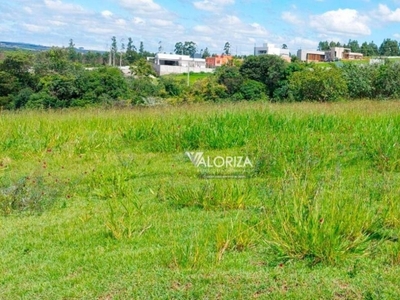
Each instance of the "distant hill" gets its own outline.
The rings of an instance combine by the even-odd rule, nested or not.
[[[51,49],[51,47],[33,44],[17,42],[12,42],[0,41],[0,50],[20,50],[39,51],[43,51]],[[98,52],[102,53],[105,51],[90,50],[86,50],[82,48],[75,48],[77,52],[85,53],[89,51],[94,52]]]
[[[0,48],[3,49],[15,49],[15,50],[19,49],[24,50],[39,51],[46,50],[50,49],[50,47],[39,45],[24,43],[14,42],[10,42],[0,41]]]

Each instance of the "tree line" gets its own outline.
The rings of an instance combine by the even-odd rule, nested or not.
[[[0,107],[8,109],[35,108],[63,108],[77,106],[106,105],[134,105],[151,103],[155,101],[173,103],[211,101],[241,101],[245,100],[294,101],[336,101],[342,99],[400,99],[400,63],[386,58],[385,63],[369,64],[345,63],[341,65],[331,64],[319,64],[299,62],[287,62],[276,55],[249,56],[243,59],[232,59],[228,65],[217,68],[214,73],[187,85],[186,77],[173,75],[157,77],[152,68],[145,58],[140,56],[144,51],[132,49],[134,57],[130,69],[133,76],[126,77],[116,66],[120,59],[129,59],[117,56],[118,51],[111,51],[114,57],[105,57],[105,64],[100,64],[95,68],[87,68],[73,48],[73,42],[66,48],[53,48],[47,51],[34,53],[30,52],[8,52],[0,63]]]
[[[352,52],[361,53],[365,56],[369,57],[374,56],[400,56],[400,45],[398,41],[388,38],[384,39],[380,46],[379,46],[372,41],[368,43],[369,42],[364,42],[360,45],[357,40],[349,40],[347,44],[346,43],[342,44],[339,42],[330,41],[332,42],[324,41],[320,41],[318,45],[318,49],[316,50],[324,51],[328,50],[333,47],[341,47],[350,48]]]

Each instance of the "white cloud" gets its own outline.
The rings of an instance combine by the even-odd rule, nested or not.
[[[174,23],[172,21],[168,20],[157,19],[154,19],[150,20],[150,22],[152,25],[163,27],[170,26],[174,26]]]
[[[233,53],[244,54],[253,53],[253,47],[257,40],[264,39],[271,35],[269,31],[262,25],[256,22],[251,23],[246,22],[236,15],[228,15],[220,16],[220,17],[216,19],[213,15],[203,21],[192,28],[195,33],[191,36],[196,36],[196,42],[201,49],[207,47],[211,52],[218,53],[223,50],[224,45],[227,41],[231,44]]]
[[[194,7],[199,10],[209,11],[212,12],[221,11],[223,8],[225,6],[234,4],[236,2],[233,0],[203,0],[201,1],[197,1],[193,2]]]
[[[300,25],[304,23],[300,18],[291,12],[287,11],[283,11],[281,17],[283,21],[284,19],[284,21],[294,25]]]
[[[387,5],[379,4],[378,11],[378,15],[379,19],[384,21],[391,22],[400,22],[400,8],[395,9],[397,10],[392,11]]]
[[[23,8],[23,9],[26,13],[31,14],[33,13],[32,9],[30,7],[26,6],[24,7]]]
[[[132,21],[134,24],[145,24],[145,20],[141,18],[137,17],[134,17]]]
[[[307,38],[300,37],[296,37],[294,38],[289,40],[288,44],[290,49],[293,51],[297,48],[302,49],[313,50],[317,48],[318,42],[319,41],[309,39]]]
[[[123,19],[118,19],[115,21],[116,25],[120,26],[124,26],[128,23]]]
[[[65,22],[63,22],[55,20],[51,20],[47,22],[49,22],[49,24],[56,26],[65,26],[68,24]]]
[[[46,7],[54,11],[56,11],[64,13],[72,13],[74,14],[85,13],[85,11],[82,6],[69,3],[64,3],[60,0],[44,0],[44,3]]]
[[[28,31],[34,33],[45,33],[49,31],[49,28],[44,26],[34,25],[36,24],[29,24],[25,23],[21,25]]]
[[[243,25],[242,21],[237,16],[231,15],[226,15],[226,16],[220,19],[218,23],[225,26],[228,25],[228,26]]]
[[[323,14],[319,15],[314,15],[310,16],[310,27],[317,31],[317,32],[329,34],[334,34],[350,36],[369,35],[371,34],[371,30],[368,26],[369,17],[362,15],[356,10],[350,9],[339,9],[335,11],[329,11]]]
[[[132,10],[137,13],[144,14],[163,11],[165,10],[159,5],[152,0],[120,0],[119,3],[124,7],[128,9]]]
[[[214,32],[209,26],[205,25],[197,25],[193,28],[194,30],[195,31],[199,33],[206,34],[212,34]]]
[[[101,12],[101,15],[106,18],[110,18],[114,15],[113,14],[112,12],[108,10],[105,10]]]

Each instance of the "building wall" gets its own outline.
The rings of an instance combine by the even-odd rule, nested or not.
[[[277,47],[276,48],[274,44],[269,44],[265,43],[262,47],[254,47],[254,55],[262,55],[266,54],[271,55],[276,55],[280,56],[281,55],[285,55],[287,51],[287,56],[289,52],[289,50],[287,49],[281,49]]]
[[[186,65],[185,67],[181,66],[176,66],[158,65],[154,64],[153,67],[156,72],[159,76],[170,74],[181,74],[191,72],[198,73],[203,72],[207,73],[211,73],[215,70],[214,69],[206,68],[205,66],[201,67],[189,67],[189,69]]]
[[[233,59],[232,56],[228,55],[220,55],[222,56],[211,57],[207,57],[206,60],[206,66],[210,68],[213,68],[227,64],[231,60]]]
[[[300,49],[299,51],[298,49],[297,55],[298,59],[302,61],[313,62],[317,62],[326,60],[325,59],[325,52],[321,51],[304,50]]]

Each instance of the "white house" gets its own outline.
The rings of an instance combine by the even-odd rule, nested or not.
[[[254,47],[254,54],[255,56],[268,54],[269,55],[287,56],[289,57],[290,56],[290,52],[289,49],[282,49],[278,47],[277,47],[273,44],[264,43],[263,46],[259,47]]]
[[[299,60],[309,62],[332,61],[344,59],[351,60],[362,59],[364,54],[360,53],[351,52],[351,48],[337,47],[333,47],[326,51],[303,50],[301,48],[297,53]]]
[[[192,72],[198,73],[201,72],[212,72],[215,70],[206,67],[206,60],[202,58],[192,58],[187,55],[157,53],[155,57],[147,57],[148,61],[153,61],[153,67],[156,72],[159,76],[173,73],[178,74]]]

